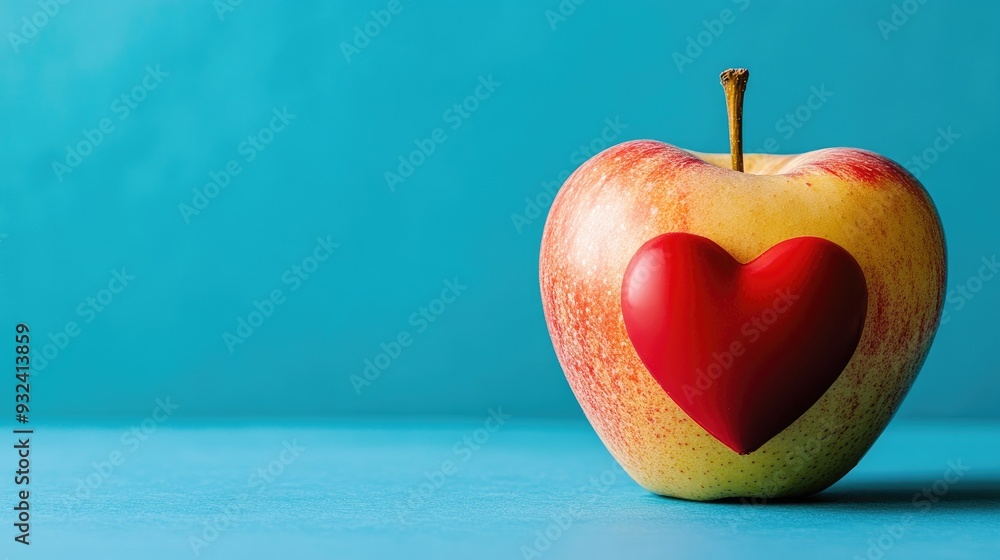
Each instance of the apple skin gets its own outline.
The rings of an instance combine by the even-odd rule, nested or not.
[[[639,485],[654,493],[692,500],[795,497],[813,494],[833,484],[857,464],[891,419],[923,364],[940,320],[946,283],[946,254],[942,226],[931,199],[919,182],[899,165],[882,156],[858,149],[830,148],[795,156],[747,154],[743,173],[729,169],[730,154],[696,154],[656,141],[640,140],[616,145],[589,159],[569,177],[553,203],[546,222],[540,252],[540,284],[545,317],[558,359],[583,411],[613,456]],[[826,393],[802,416],[752,454],[739,455],[711,436],[682,411],[647,371],[626,334],[621,307],[621,281],[631,258],[646,241],[667,232],[687,232],[712,239],[743,264],[780,242],[797,236],[816,236],[832,241],[850,252],[864,272],[870,297],[861,340],[848,365]]]

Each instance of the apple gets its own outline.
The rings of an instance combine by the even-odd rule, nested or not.
[[[946,281],[946,251],[940,219],[927,192],[911,174],[886,157],[852,147],[823,149],[799,155],[742,154],[742,98],[748,73],[741,69],[722,73],[729,108],[731,153],[701,154],[651,140],[628,141],[596,154],[569,177],[554,200],[545,225],[540,252],[540,287],[546,321],[559,362],[588,420],[615,459],[638,484],[657,494],[693,500],[794,497],[814,494],[833,484],[857,464],[894,415],[924,362],[940,320]],[[802,299],[779,302],[782,281],[803,291]],[[677,379],[686,378],[689,389],[709,404],[698,405]]]

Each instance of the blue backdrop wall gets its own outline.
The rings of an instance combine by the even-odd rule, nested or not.
[[[581,416],[550,346],[538,298],[537,257],[549,192],[592,151],[627,139],[654,138],[699,151],[727,151],[724,104],[717,74],[727,67],[746,66],[753,72],[746,104],[746,148],[791,153],[832,146],[856,146],[887,154],[917,172],[938,205],[947,233],[950,265],[948,318],[902,414],[913,416],[998,416],[997,317],[1000,307],[1000,282],[979,277],[981,267],[997,253],[998,66],[1000,5],[990,2],[876,1],[822,2],[735,0],[688,2],[570,0],[465,2],[391,0],[322,2],[103,2],[9,0],[0,9],[3,126],[0,216],[0,302],[4,326],[28,320],[36,334],[33,394],[37,418],[147,415],[157,399],[169,397],[183,416],[324,416],[374,414],[480,414],[492,405],[522,415]]]

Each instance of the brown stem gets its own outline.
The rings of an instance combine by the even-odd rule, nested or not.
[[[738,69],[728,69],[721,73],[720,78],[725,92],[729,123],[730,148],[732,160],[732,168],[740,172],[744,171],[743,158],[742,131],[743,125],[742,120],[744,95],[747,85],[749,74],[748,69],[740,68]]]

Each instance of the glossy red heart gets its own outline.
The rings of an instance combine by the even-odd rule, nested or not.
[[[780,242],[749,263],[741,264],[715,242],[693,234],[665,233],[644,244],[631,259],[622,282],[622,310],[627,333],[645,367],[676,404],[709,433],[739,454],[750,454],[794,422],[826,392],[850,361],[860,339],[867,310],[867,289],[864,275],[856,260],[838,244],[815,237],[799,237]]]

